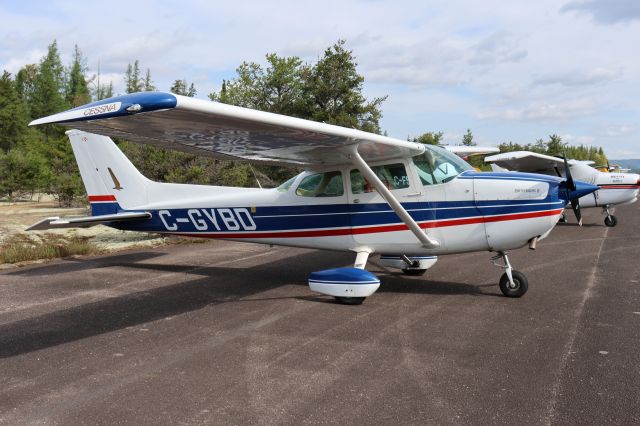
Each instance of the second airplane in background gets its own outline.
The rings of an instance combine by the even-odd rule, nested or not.
[[[617,218],[611,214],[609,208],[618,205],[631,204],[637,200],[640,183],[640,175],[632,173],[601,172],[590,166],[585,162],[569,159],[568,163],[571,174],[575,179],[599,186],[598,190],[579,199],[580,208],[600,207],[606,215],[604,222],[606,226],[612,227],[617,225]],[[528,151],[513,151],[486,157],[485,162],[490,163],[494,171],[515,171],[535,173],[556,176],[565,176],[565,159]]]

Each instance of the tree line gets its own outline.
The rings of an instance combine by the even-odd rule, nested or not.
[[[70,205],[84,199],[85,193],[71,148],[64,133],[65,128],[54,125],[29,127],[28,123],[32,120],[114,95],[113,83],[105,84],[100,81],[100,73],[90,74],[85,57],[77,45],[67,66],[62,63],[57,44],[54,40],[39,63],[25,65],[15,76],[4,70],[0,79],[0,198],[16,198],[41,193],[53,194],[62,205]],[[244,62],[237,67],[235,78],[222,81],[221,89],[207,95],[214,101],[338,125],[380,134],[381,107],[387,96],[368,99],[363,95],[364,76],[357,72],[357,63],[352,51],[347,49],[345,40],[339,40],[324,51],[314,63],[306,63],[296,56],[283,57],[273,53],[266,55],[264,65],[254,62]],[[295,174],[298,170],[268,166],[252,166],[247,163],[207,158],[116,140],[119,146],[144,175],[153,180],[214,185],[247,186],[273,186]],[[133,60],[124,71],[125,93],[159,90],[153,82],[150,69],[142,70],[138,60]],[[529,149],[539,152],[552,153],[556,148],[559,137],[552,135],[550,141],[521,146],[510,142],[500,145],[501,150]],[[599,156],[597,162],[605,158],[601,148],[585,147],[564,147],[567,155],[576,158]],[[198,93],[194,84],[177,78],[168,90],[179,95],[194,96]],[[443,132],[428,132],[412,139],[417,142],[439,144],[442,140]],[[476,144],[469,129],[461,141],[467,145]]]

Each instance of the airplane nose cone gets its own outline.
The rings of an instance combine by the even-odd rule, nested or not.
[[[567,187],[567,181],[561,183],[561,190],[559,194],[560,198],[561,198],[568,202],[572,200],[580,199],[579,198],[594,192],[600,188],[596,185],[595,185],[580,181],[574,181],[575,187],[574,191]]]

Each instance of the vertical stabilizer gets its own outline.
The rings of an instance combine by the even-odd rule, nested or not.
[[[66,133],[70,139],[73,150],[92,208],[92,215],[114,214],[123,209],[131,209],[146,203],[150,181],[141,174],[109,137],[76,130],[71,130]]]

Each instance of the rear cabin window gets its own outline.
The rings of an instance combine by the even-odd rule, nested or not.
[[[344,189],[342,175],[339,171],[334,171],[330,172],[320,173],[307,176],[303,179],[296,189],[296,193],[298,196],[311,197],[331,197],[342,196],[344,193]]]
[[[371,167],[373,171],[387,188],[391,190],[401,189],[409,187],[409,181],[405,167],[402,163],[376,166]],[[350,173],[351,187],[352,193],[355,194],[366,193],[376,191],[372,184],[365,179],[357,169],[353,169]]]

